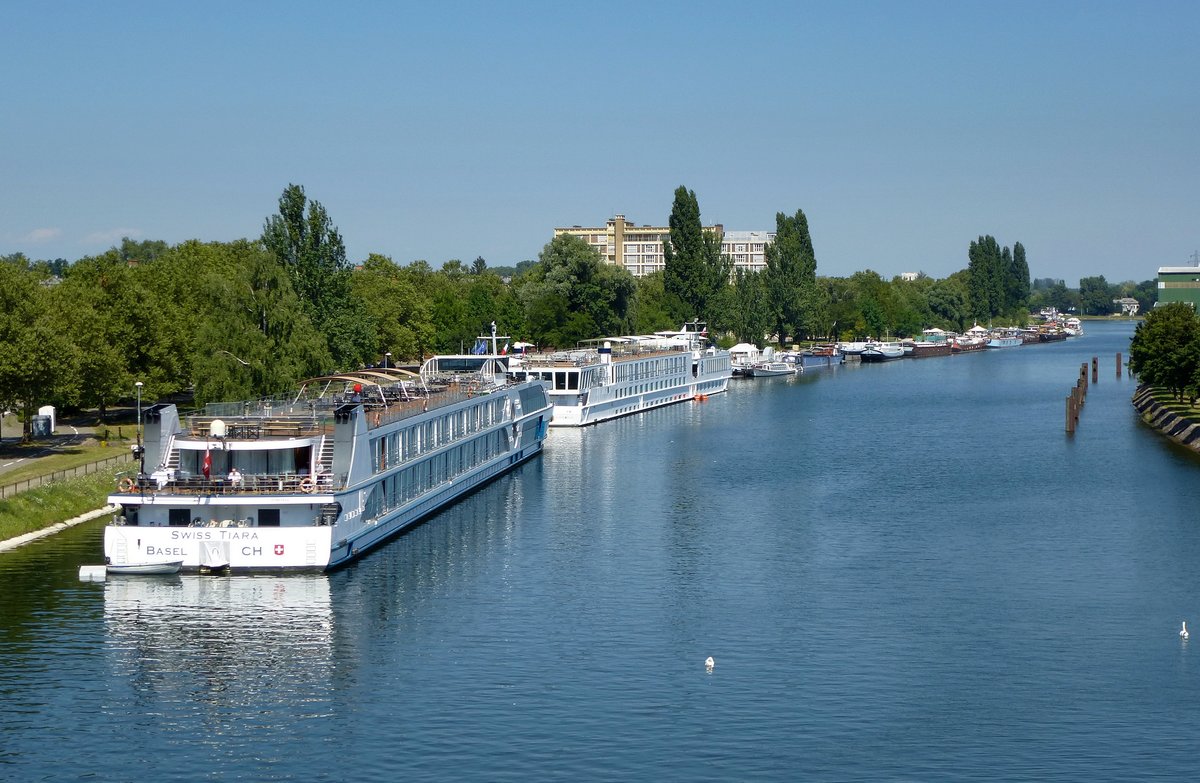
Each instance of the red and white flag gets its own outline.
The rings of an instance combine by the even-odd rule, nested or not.
[[[206,446],[206,450],[202,464],[202,473],[206,479],[210,477],[211,467],[212,461],[210,452],[207,448],[207,443]]]

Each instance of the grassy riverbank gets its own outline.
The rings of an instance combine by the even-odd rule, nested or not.
[[[120,468],[114,468],[41,486],[0,501],[0,541],[39,530],[87,512],[104,506],[108,494],[113,491],[115,475]]]
[[[1164,408],[1184,418],[1200,420],[1200,407],[1190,404],[1186,398],[1182,401],[1177,399],[1172,392],[1164,388],[1153,387],[1150,392],[1155,401]]]

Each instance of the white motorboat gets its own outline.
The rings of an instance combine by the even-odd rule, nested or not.
[[[905,354],[904,348],[899,343],[887,342],[873,342],[867,344],[861,355],[861,361],[866,362],[883,362],[903,358]]]
[[[749,377],[766,377],[788,375],[794,375],[797,371],[797,365],[792,362],[778,360],[774,361],[764,361],[755,363],[745,370],[743,373]]]
[[[177,574],[181,571],[184,560],[176,560],[172,561],[140,563],[110,564],[105,567],[108,574],[140,575],[164,575]]]

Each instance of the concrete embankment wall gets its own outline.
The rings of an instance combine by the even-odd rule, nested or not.
[[[1170,410],[1153,398],[1151,386],[1141,385],[1135,393],[1132,402],[1146,423],[1171,439],[1195,451],[1200,451],[1200,421],[1182,416]]]
[[[113,512],[117,509],[113,506],[106,506],[54,525],[0,542],[0,553],[9,550],[68,528]]]

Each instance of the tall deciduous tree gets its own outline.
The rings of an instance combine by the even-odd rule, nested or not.
[[[663,272],[659,271],[635,279],[636,285],[634,303],[632,307],[633,325],[632,331],[638,334],[648,334],[656,331],[679,328],[679,324],[668,303],[663,280]]]
[[[732,262],[721,253],[722,235],[706,230],[702,226],[697,198],[694,192],[681,185],[676,191],[669,221],[669,235],[664,242],[664,288],[675,309],[676,319],[681,321],[697,317],[713,322],[714,306],[721,289],[729,284]]]
[[[436,336],[433,323],[432,301],[428,295],[428,267],[400,267],[387,257],[372,253],[352,278],[352,287],[355,297],[368,312],[376,328],[376,356],[391,352],[395,361],[419,361],[432,347]]]
[[[341,236],[322,205],[316,201],[308,201],[301,186],[289,184],[279,199],[279,214],[268,217],[264,226],[262,242],[288,270],[294,288],[314,324],[325,338],[335,363],[340,367],[352,366],[372,358],[375,348],[374,329],[361,309],[356,307],[350,294],[350,270]]]
[[[1112,312],[1114,294],[1104,275],[1090,277],[1080,279],[1079,295],[1082,314],[1101,315]]]
[[[966,328],[966,320],[969,316],[968,303],[968,289],[962,272],[947,278],[934,281],[928,292],[928,305],[936,326],[954,331],[961,331]]]
[[[1179,399],[1190,389],[1194,397],[1200,376],[1200,319],[1187,303],[1176,302],[1152,310],[1137,327],[1130,345],[1129,367],[1144,383],[1167,388]]]
[[[172,251],[177,263],[202,271],[193,281],[204,317],[194,326],[198,348],[191,360],[196,401],[200,403],[279,395],[295,388],[299,381],[333,369],[326,342],[312,324],[292,286],[288,272],[276,258],[257,244],[242,240],[231,243],[187,242]]]
[[[816,304],[816,259],[806,217],[802,210],[798,210],[791,218],[781,212],[776,215],[776,237],[765,249],[765,284],[770,297],[773,325],[781,342],[788,336],[797,337],[811,325],[806,318],[806,311]]]
[[[561,234],[547,244],[541,253],[539,264],[524,276],[519,294],[525,308],[530,337],[534,342],[564,346],[599,336],[627,333],[631,324],[630,315],[637,284],[631,274],[622,268],[604,263],[597,252],[580,238]]]
[[[77,354],[60,317],[69,302],[51,300],[56,298],[24,264],[0,261],[0,407],[20,408],[24,425],[24,439],[30,439],[32,417],[37,408],[44,404],[63,404],[74,396],[77,377]]]
[[[81,378],[80,401],[87,406],[99,406],[117,398],[128,399],[134,395],[134,381],[144,382],[143,400],[174,394],[190,386],[189,362],[195,337],[193,326],[202,311],[195,307],[194,282],[203,270],[173,264],[166,255],[156,254],[147,262],[128,259],[116,248],[101,255],[84,258],[71,265],[59,289],[64,297],[80,303],[80,309],[68,315],[75,341],[87,355],[97,340],[95,333],[115,351],[102,350],[82,358],[87,373]]]
[[[1008,275],[1008,310],[1022,313],[1026,313],[1030,296],[1030,272],[1026,257],[1025,249],[1021,242],[1016,242],[1013,247],[1011,265]]]
[[[994,237],[985,235],[970,243],[968,254],[968,270],[969,302],[971,314],[975,319],[986,322],[1003,310],[1005,294],[1004,277],[1004,264],[1000,247]]]
[[[740,269],[735,272],[735,281],[732,292],[732,319],[728,326],[739,342],[746,342],[761,346],[767,332],[775,326],[772,314],[772,306],[764,274]]]

